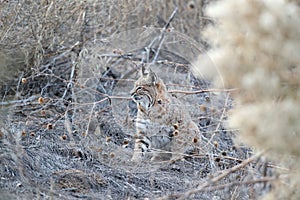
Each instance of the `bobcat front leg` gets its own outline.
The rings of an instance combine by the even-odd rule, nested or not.
[[[133,155],[131,161],[136,162],[141,161],[142,159],[143,153],[141,145],[142,145],[141,143],[141,139],[136,139],[134,149]]]
[[[145,152],[147,152],[150,144],[150,140],[147,137],[143,136],[138,136],[140,137],[135,140],[135,141],[133,153],[131,160],[132,161],[133,161],[137,162],[142,160],[143,158],[144,155],[145,157]]]

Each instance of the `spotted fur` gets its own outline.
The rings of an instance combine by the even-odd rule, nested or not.
[[[135,83],[134,89],[131,92],[131,96],[136,103],[138,108],[136,123],[136,139],[132,161],[140,161],[144,159],[149,159],[153,161],[156,161],[182,158],[184,154],[189,153],[195,150],[196,143],[199,143],[200,132],[196,124],[192,120],[190,116],[182,106],[179,100],[169,94],[163,81],[150,69],[149,73],[145,73],[144,68],[142,68],[141,76]]]

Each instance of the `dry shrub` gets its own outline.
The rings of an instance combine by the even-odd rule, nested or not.
[[[161,0],[149,1],[144,2],[138,1],[127,1],[113,0],[105,1],[101,0],[91,1],[80,0],[70,1],[53,1],[43,0],[39,1],[25,0],[12,0],[10,1],[0,1],[0,15],[1,19],[0,26],[0,45],[1,49],[11,49],[15,48],[20,49],[28,56],[28,61],[34,62],[35,66],[39,66],[44,58],[50,56],[49,53],[54,54],[64,51],[66,48],[70,48],[78,42],[82,43],[90,39],[94,40],[109,36],[114,33],[139,27],[148,26],[162,27],[175,7],[179,7],[180,16],[174,20],[173,27],[180,32],[184,32],[197,40],[200,38],[196,31],[210,20],[203,17],[202,8],[208,1],[195,1],[186,2],[175,0],[166,2]]]
[[[27,72],[33,69],[39,70],[40,65],[67,51],[73,51],[77,54],[88,40],[97,43],[102,39],[123,31],[132,29],[152,26],[160,28],[165,25],[166,21],[177,5],[178,7],[178,14],[172,23],[170,27],[188,35],[199,42],[201,38],[197,31],[211,21],[203,16],[203,8],[209,1],[190,1],[188,2],[176,0],[166,2],[162,0],[148,1],[145,2],[136,0],[132,1],[111,0],[107,1],[102,0],[88,1],[83,0],[67,1],[53,1],[43,0],[39,1],[27,0],[11,0],[9,1],[0,1],[0,86],[10,86],[9,90],[13,90],[11,86],[18,87],[16,76],[23,76],[20,70]],[[7,82],[14,78],[13,83]],[[9,93],[15,94],[15,91],[9,91]]]
[[[295,189],[300,187],[299,175],[300,137],[300,86],[300,58],[299,54],[300,48],[300,42],[299,38],[300,32],[300,8],[296,1],[244,0],[240,1],[230,0],[223,0],[208,9],[208,15],[218,20],[217,24],[206,31],[206,36],[211,42],[214,48],[209,52],[210,58],[204,56],[199,58],[197,72],[214,79],[214,85],[238,88],[238,92],[234,94],[237,104],[236,108],[232,113],[228,123],[231,128],[239,128],[240,132],[237,142],[244,142],[258,149],[269,149],[267,157],[289,168],[287,181],[278,181],[272,194],[267,195],[265,199],[300,199],[300,193]],[[283,176],[282,170],[278,175]]]

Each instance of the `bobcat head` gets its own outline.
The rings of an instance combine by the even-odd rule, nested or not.
[[[146,111],[150,109],[154,104],[156,99],[158,82],[160,82],[160,80],[150,68],[148,73],[145,73],[145,69],[143,65],[141,72],[141,76],[135,83],[134,89],[131,91],[131,95],[133,99],[137,104],[139,109],[142,111]]]

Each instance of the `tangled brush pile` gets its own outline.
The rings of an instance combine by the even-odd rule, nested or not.
[[[237,1],[231,0],[222,0],[208,9],[208,14],[217,20],[217,25],[206,30],[205,34],[213,47],[209,53],[210,57],[199,57],[196,71],[213,79],[216,85],[221,86],[238,88],[238,92],[234,94],[237,104],[231,115],[228,123],[231,128],[238,128],[240,133],[237,141],[245,143],[258,149],[268,149],[267,157],[275,162],[280,162],[290,170],[286,171],[279,171],[279,177],[288,177],[284,180],[279,178],[272,193],[264,197],[268,199],[299,199],[300,178],[299,174],[300,162],[300,125],[300,57],[298,53],[300,49],[300,42],[299,38],[300,32],[300,8],[296,1],[246,0]]]

